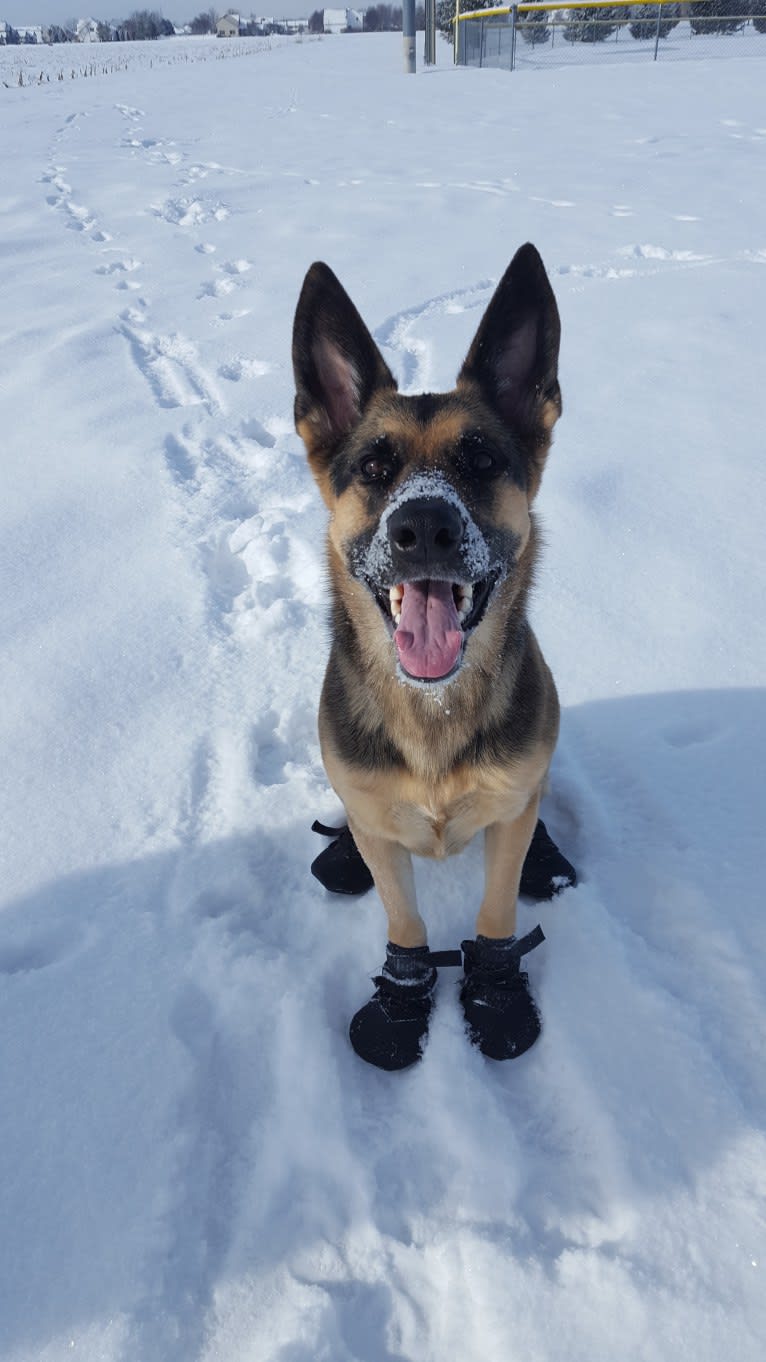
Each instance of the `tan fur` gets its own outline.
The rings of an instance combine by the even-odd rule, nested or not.
[[[512,823],[494,823],[485,829],[485,892],[476,923],[476,933],[491,938],[507,938],[516,932],[516,905],[523,864],[535,829],[541,793],[539,788],[533,794],[526,807]]]
[[[333,787],[340,793],[357,829],[399,843],[414,854],[439,859],[461,852],[478,831],[496,823],[509,824],[521,816],[544,781],[551,755],[548,745],[540,743],[530,755],[507,767],[460,763],[437,783],[409,771],[363,772],[347,766],[324,743],[322,756]]]
[[[495,503],[495,518],[497,522],[511,527],[520,539],[519,557],[523,556],[531,535],[530,500],[527,494],[512,483],[501,489]]]
[[[459,409],[438,414],[424,428],[408,411],[402,411],[398,393],[394,400],[386,393],[379,399],[374,413],[376,430],[385,432],[398,447],[402,448],[406,455],[414,456],[420,461],[431,466],[439,464],[443,458],[445,449],[457,445],[461,436],[470,425],[470,412]]]

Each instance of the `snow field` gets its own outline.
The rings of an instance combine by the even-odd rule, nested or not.
[[[237,60],[269,52],[286,41],[282,36],[259,39],[220,41],[207,35],[163,40],[111,43],[20,44],[0,47],[0,81],[5,88],[15,90],[20,87],[35,87],[42,91],[52,83],[94,79],[141,70],[160,70],[164,67],[193,64],[200,62]],[[291,42],[310,43],[318,40],[305,35]]]
[[[0,509],[4,668],[0,962],[2,1213],[0,1352],[3,1362],[123,1362],[441,1362],[505,1357],[534,1362],[697,1362],[762,1359],[764,1190],[763,668],[761,358],[766,256],[761,189],[766,138],[758,63],[750,61],[508,74],[450,69],[401,77],[398,37],[285,44],[257,58],[147,68],[3,93],[10,157],[1,190],[6,260],[1,364],[4,489]],[[540,1043],[516,1065],[492,1066],[464,1039],[453,972],[444,972],[427,1054],[417,1071],[391,1077],[361,1066],[345,1029],[382,960],[384,921],[375,899],[332,901],[309,875],[312,818],[338,815],[320,764],[314,719],[327,646],[322,509],[291,422],[290,324],[305,268],[322,257],[339,273],[406,391],[450,386],[494,286],[517,245],[530,238],[542,250],[562,311],[564,413],[538,503],[546,540],[533,617],[565,709],[545,818],[582,874],[580,887],[552,906],[521,905],[520,930],[542,923],[547,940],[528,965],[546,1025]],[[416,873],[435,948],[469,934],[480,894],[481,847]]]

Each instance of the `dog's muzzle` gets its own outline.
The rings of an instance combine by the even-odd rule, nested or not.
[[[399,662],[405,677],[422,682],[446,680],[460,667],[467,634],[481,620],[498,573],[489,570],[489,555],[486,542],[452,488],[442,495],[443,483],[438,489],[422,488],[432,494],[402,496],[388,510],[370,547],[364,576],[392,630]]]

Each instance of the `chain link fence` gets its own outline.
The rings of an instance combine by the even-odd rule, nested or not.
[[[470,12],[458,16],[455,55],[457,64],[505,68],[590,64],[600,58],[612,61],[673,60],[712,55],[766,56],[766,0],[695,0],[691,3],[663,0],[637,5],[624,0],[608,3],[604,0],[579,0],[564,9],[552,3],[529,3]]]

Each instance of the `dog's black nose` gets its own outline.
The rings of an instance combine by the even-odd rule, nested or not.
[[[463,520],[457,508],[444,500],[436,498],[413,498],[401,504],[389,517],[387,530],[394,566],[410,572],[414,570],[422,571],[424,578],[431,575],[430,569],[445,568],[449,565],[462,541],[464,532]]]

